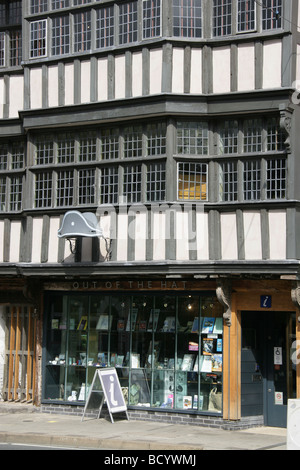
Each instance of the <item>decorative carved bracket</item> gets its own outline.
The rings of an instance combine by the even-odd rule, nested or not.
[[[284,143],[288,152],[291,152],[291,145],[290,138],[292,122],[292,116],[293,110],[290,108],[283,108],[281,109],[280,110],[280,127],[281,129],[284,133],[286,139]]]
[[[219,279],[217,282],[216,294],[219,301],[225,308],[225,311],[223,315],[224,320],[227,326],[231,327],[231,301],[232,285],[231,280],[227,279]]]
[[[297,281],[294,286],[291,290],[291,297],[292,301],[297,308],[299,309],[300,307],[300,282],[298,281]]]

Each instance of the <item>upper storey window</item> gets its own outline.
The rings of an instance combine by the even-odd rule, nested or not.
[[[17,66],[21,64],[22,56],[22,32],[21,28],[22,22],[22,1],[20,0],[13,1],[5,0],[0,0],[0,67]]]
[[[170,35],[175,38],[198,41],[197,40],[251,33],[262,33],[268,30],[275,30],[282,27],[283,7],[283,0],[266,0],[262,2],[255,0],[212,0],[203,2],[203,0],[164,0],[131,0],[124,1],[80,0],[30,0],[27,19],[31,39],[28,54],[29,58],[45,57],[50,53],[52,57],[76,53],[96,52],[104,48],[123,46]],[[0,31],[8,24],[15,26],[17,17],[22,16],[21,1],[10,2],[6,0],[0,0]],[[6,32],[2,43],[2,56],[8,51]],[[163,18],[163,13],[171,13],[171,18]],[[167,3],[171,9],[166,8]]]
[[[129,3],[121,4],[119,8],[119,44],[125,44],[129,43],[136,42],[138,38],[138,5],[137,0]]]
[[[256,13],[255,8],[256,2],[253,0],[238,0],[238,32],[251,31],[255,30],[256,25],[256,21],[255,14]]]
[[[200,38],[202,35],[202,27],[201,23],[202,15],[202,0],[173,0],[173,32],[174,36],[180,37],[193,38]]]
[[[282,27],[281,16],[282,18],[282,0],[265,0],[264,4],[262,8],[262,26],[263,30],[277,29]]]
[[[281,28],[282,24],[281,20],[282,16],[282,0],[267,0],[263,2],[258,2],[255,0],[213,0],[213,21],[212,32],[215,37],[247,32],[268,30]],[[261,22],[258,22],[257,9],[260,8],[261,16]]]

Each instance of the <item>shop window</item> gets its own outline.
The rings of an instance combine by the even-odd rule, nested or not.
[[[221,413],[222,409],[222,375],[223,353],[222,337],[223,327],[222,308],[213,295],[175,295],[167,293],[160,294],[110,295],[106,294],[78,295],[52,295],[47,298],[48,311],[44,336],[44,370],[43,401],[62,402],[80,404],[85,402],[97,367],[116,367],[122,389],[129,407],[139,407],[157,409]]]

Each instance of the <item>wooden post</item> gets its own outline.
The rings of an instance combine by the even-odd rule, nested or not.
[[[19,398],[18,394],[19,382],[19,363],[20,357],[19,359],[21,340],[20,311],[20,307],[19,305],[16,309],[17,313],[16,322],[16,335],[15,354],[15,358],[14,379],[14,389],[13,398],[15,401]]]
[[[15,324],[14,317],[15,309],[13,306],[11,309],[11,315],[10,336],[10,342],[9,363],[8,384],[8,400],[12,400],[12,390],[14,374],[14,358],[15,336]]]
[[[229,420],[239,420],[241,417],[241,340],[241,316],[236,307],[236,297],[234,293],[232,294],[231,309],[231,327],[224,323],[223,342],[224,340],[223,351],[223,358],[224,362],[223,369],[223,418]]]

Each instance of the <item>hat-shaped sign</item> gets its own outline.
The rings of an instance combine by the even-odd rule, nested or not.
[[[97,219],[95,214],[89,212],[83,213],[73,210],[75,211],[69,211],[65,214],[63,219],[62,224],[58,231],[58,237],[61,238],[91,237],[102,237],[103,233],[102,229],[97,227]]]

